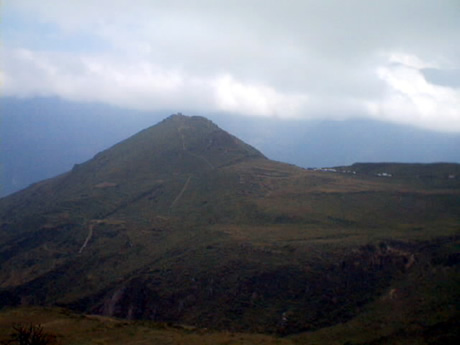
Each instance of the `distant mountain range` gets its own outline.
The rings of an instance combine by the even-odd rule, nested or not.
[[[176,114],[97,154],[91,159],[56,177],[36,183],[26,189],[0,200],[0,302],[2,306],[36,305],[63,306],[81,312],[132,319],[146,319],[220,329],[283,334],[318,331],[330,326],[332,332],[343,324],[353,325],[350,334],[364,343],[380,344],[392,340],[423,339],[427,342],[439,339],[441,329],[444,336],[455,337],[457,332],[459,285],[460,164],[429,164],[363,163],[329,169],[307,169],[274,161],[204,117]]]
[[[99,104],[69,102],[56,98],[36,98],[32,99],[0,98],[0,196],[4,196],[26,187],[32,183],[67,171],[76,163],[80,163],[91,158],[98,152],[162,119],[165,114],[175,113],[178,109],[155,112],[144,112],[117,108]],[[229,114],[204,114],[215,122],[257,148],[270,158],[304,167],[330,167],[361,162],[460,162],[460,135],[440,133],[366,120],[328,121],[311,121],[251,118]]]

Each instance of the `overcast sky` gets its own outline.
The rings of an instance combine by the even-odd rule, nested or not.
[[[213,0],[158,1],[152,0],[3,0],[1,8],[1,69],[2,95],[27,97],[38,96],[57,96],[74,101],[93,101],[142,110],[174,109],[187,114],[224,112],[253,116],[298,119],[328,119],[369,118],[444,132],[460,132],[460,0],[454,0],[282,0]]]

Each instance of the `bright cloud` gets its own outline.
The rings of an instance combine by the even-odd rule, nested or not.
[[[139,109],[172,109],[190,113],[221,111],[250,115],[295,118],[341,119],[359,116],[412,125],[435,130],[460,132],[460,97],[458,89],[431,83],[424,78],[423,69],[435,69],[445,74],[460,69],[460,46],[456,44],[460,30],[460,7],[457,0],[438,2],[430,0],[391,0],[379,2],[363,0],[341,1],[292,0],[269,3],[261,0],[199,1],[114,0],[110,1],[6,0],[3,5],[4,18],[11,18],[3,21],[2,73],[3,95],[28,97],[36,95],[54,95],[77,101],[96,101]]]
[[[377,118],[398,123],[414,124],[429,129],[456,132],[460,132],[460,90],[432,84],[426,81],[421,69],[433,66],[421,61],[418,57],[401,54],[392,54],[387,65],[378,68],[376,73],[379,78],[386,83],[385,92],[374,107],[374,114]],[[395,59],[395,55],[403,58]]]
[[[240,112],[252,115],[265,116],[290,117],[297,117],[301,115],[308,102],[308,96],[300,94],[281,94],[274,89],[263,85],[247,84],[237,81],[229,74],[217,79],[215,85],[217,107],[223,111],[232,112]]]

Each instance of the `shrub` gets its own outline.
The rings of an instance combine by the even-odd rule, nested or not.
[[[0,342],[1,345],[52,345],[57,344],[56,336],[46,333],[41,325],[12,325],[13,330],[11,334],[9,339]]]

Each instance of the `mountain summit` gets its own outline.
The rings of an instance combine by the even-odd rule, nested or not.
[[[258,160],[267,160],[259,151],[221,129],[209,120],[198,116],[187,117],[181,114],[175,114],[98,154],[93,159],[81,164],[76,164],[71,171],[55,178],[38,183],[23,191],[4,199],[15,205],[9,212],[9,220],[16,215],[23,219],[25,215],[39,213],[43,210],[62,210],[62,202],[67,205],[64,209],[71,210],[71,215],[79,214],[86,219],[100,218],[121,211],[126,207],[132,208],[133,218],[142,219],[136,215],[135,205],[149,199],[149,211],[171,212],[172,206],[178,206],[178,202],[187,188],[193,189],[196,184],[203,186],[206,181],[212,181],[213,177],[220,176],[233,165]],[[40,194],[40,203],[34,202]],[[203,194],[204,190],[195,192]],[[28,206],[23,208],[25,202]]]
[[[181,174],[192,174],[220,168],[236,162],[264,157],[260,152],[219,128],[209,120],[198,116],[189,117],[180,114],[172,115],[156,125],[144,130],[119,144],[107,150],[100,153],[87,163],[76,166],[73,173],[81,172],[86,175],[91,172],[95,182],[105,180],[109,180],[116,184],[130,182],[129,177],[133,177],[150,179],[154,176],[159,177]]]
[[[456,262],[452,252],[457,239],[460,202],[460,166],[455,164],[419,165],[389,164],[367,164],[313,171],[269,160],[257,150],[224,131],[205,118],[176,114],[98,154],[92,159],[57,177],[37,183],[24,190],[0,200],[0,305],[36,304],[65,306],[80,311],[127,318],[177,322],[206,327],[267,332],[290,333],[333,325],[357,317],[366,305],[380,311],[377,302],[396,289],[416,285],[414,292],[421,299],[437,286],[438,272],[449,272]],[[411,313],[410,305],[402,297],[391,302],[403,312]],[[447,308],[443,316],[449,322],[451,313]],[[430,311],[432,299],[426,299],[426,308]]]

